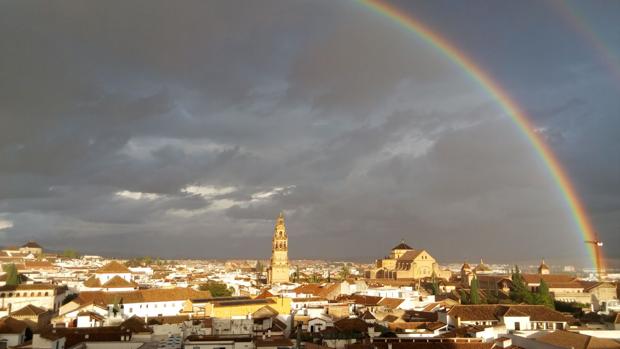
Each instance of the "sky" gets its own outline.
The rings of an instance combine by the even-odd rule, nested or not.
[[[494,99],[445,56],[417,36],[355,1],[76,1],[41,2],[10,0],[0,4],[0,245],[15,245],[33,239],[52,251],[73,248],[81,252],[115,256],[148,255],[166,258],[268,258],[275,219],[281,210],[286,215],[290,257],[371,260],[385,256],[402,238],[415,249],[425,249],[441,262],[488,260],[500,262],[540,260],[588,264],[585,244],[558,189],[532,146]],[[610,258],[620,258],[620,201],[620,28],[620,3],[613,1],[581,2],[396,1],[391,4],[416,17],[468,55],[516,100],[557,156],[577,189]],[[582,19],[580,27],[568,13]]]

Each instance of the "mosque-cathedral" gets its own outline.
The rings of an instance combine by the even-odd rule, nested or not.
[[[376,260],[375,267],[369,271],[367,277],[375,279],[419,279],[434,276],[440,278],[449,279],[451,275],[450,271],[441,269],[435,259],[426,250],[415,250],[408,245],[403,241],[391,250],[390,255],[382,259]]]

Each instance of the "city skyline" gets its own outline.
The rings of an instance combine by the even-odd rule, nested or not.
[[[208,258],[268,257],[274,217],[283,210],[290,240],[289,258],[375,259],[403,238],[415,249],[429,250],[439,261],[483,258],[499,261],[573,260],[578,266],[591,263],[583,236],[546,165],[497,100],[431,43],[365,5],[354,2],[273,2],[252,3],[216,2],[185,2],[171,11],[166,2],[93,4],[8,2],[0,6],[0,50],[7,53],[0,65],[0,155],[0,245],[18,244],[30,238],[53,250],[68,247],[90,253]],[[620,99],[619,60],[619,4],[612,2],[554,4],[532,2],[451,4],[395,1],[389,3],[406,17],[411,15],[461,51],[493,78],[530,118],[534,130],[556,156],[577,191],[610,260],[619,260],[620,233]],[[582,28],[571,21],[580,18]],[[482,14],[485,20],[471,21]]]

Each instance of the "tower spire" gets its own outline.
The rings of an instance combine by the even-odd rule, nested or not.
[[[272,241],[272,251],[271,264],[268,275],[269,279],[269,283],[276,283],[289,282],[289,273],[288,250],[288,238],[285,224],[283,211],[281,211],[278,216],[274,229],[274,233]]]

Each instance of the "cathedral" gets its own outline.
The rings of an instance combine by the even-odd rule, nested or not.
[[[415,250],[408,245],[403,240],[399,244],[392,249],[389,256],[382,259],[377,260],[374,268],[368,272],[368,277],[374,279],[419,279],[431,277],[433,274],[439,278],[449,279],[451,275],[451,271],[440,269],[438,264],[434,258],[425,250]]]
[[[273,239],[272,240],[272,255],[268,272],[268,283],[272,284],[275,283],[284,283],[289,282],[289,273],[288,250],[288,239],[285,226],[283,213],[280,213],[275,226]]]

